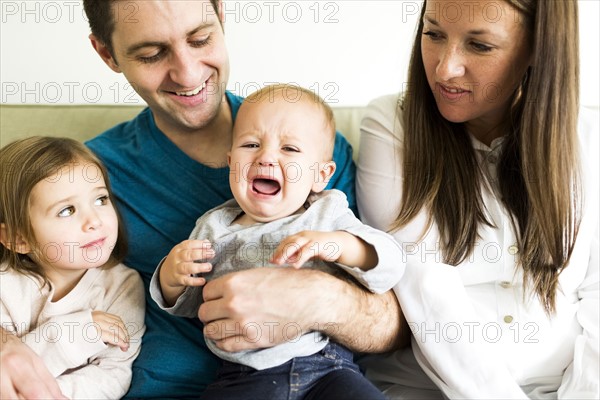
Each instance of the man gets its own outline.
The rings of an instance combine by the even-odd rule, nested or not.
[[[107,165],[115,194],[129,233],[130,253],[125,263],[140,272],[147,289],[151,275],[160,261],[175,244],[188,237],[197,218],[208,210],[232,197],[228,183],[227,152],[231,146],[232,126],[242,99],[225,91],[229,73],[229,63],[225,45],[220,1],[86,1],[84,5],[92,30],[91,41],[95,50],[111,69],[124,75],[149,107],[133,120],[113,128],[87,143]],[[145,333],[141,353],[134,365],[133,379],[128,397],[198,397],[207,384],[212,381],[219,364],[204,344],[202,331],[227,352],[272,346],[292,336],[289,329],[319,330],[356,351],[386,351],[397,345],[400,329],[400,311],[393,294],[371,295],[346,282],[317,271],[282,268],[261,268],[227,275],[208,283],[204,290],[205,302],[199,310],[199,320],[175,318],[161,311],[148,295]],[[36,368],[2,371],[2,389],[22,394],[40,379],[45,383],[36,386],[36,395],[56,397],[56,387],[39,366],[37,358],[9,337],[6,341],[10,360],[25,360],[27,367],[36,362]],[[351,206],[355,206],[353,186],[354,168],[348,143],[338,133],[333,157],[339,168],[329,185],[347,192]],[[42,378],[34,376],[41,369]]]

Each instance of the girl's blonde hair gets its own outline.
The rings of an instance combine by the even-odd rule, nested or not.
[[[42,180],[54,175],[64,167],[75,162],[92,163],[99,168],[104,178],[109,195],[112,195],[107,170],[97,156],[81,143],[73,139],[49,137],[31,137],[15,141],[0,149],[0,221],[4,226],[2,242],[16,244],[22,239],[29,243],[36,243],[30,219],[29,210],[30,195],[35,185]],[[14,251],[4,245],[0,247],[0,262],[3,269],[11,269],[26,274],[41,278],[44,283],[49,283],[41,267],[34,263],[29,256]],[[113,202],[119,223],[118,238],[110,258],[106,265],[110,266],[115,265],[122,261],[127,251],[127,244],[125,232],[118,211]]]
[[[511,214],[519,249],[519,263],[523,271],[526,287],[532,288],[549,314],[554,311],[559,275],[569,262],[578,232],[582,202],[578,150],[577,128],[579,79],[578,20],[577,2],[569,0],[506,0],[518,13],[527,31],[533,53],[532,62],[513,98],[513,105],[504,119],[507,136],[498,171],[500,197]],[[425,73],[421,52],[424,4],[413,47],[408,79],[409,90],[405,95],[399,110],[405,131],[403,153],[403,160],[407,168],[402,188],[402,207],[391,229],[400,229],[417,216],[424,206],[429,212],[429,227],[434,220],[439,228],[445,262],[454,265],[461,263],[475,248],[478,238],[478,225],[491,223],[487,218],[480,188],[483,179],[468,135],[463,124],[450,123],[439,113]]]

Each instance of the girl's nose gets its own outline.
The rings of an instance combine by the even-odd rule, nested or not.
[[[97,212],[92,210],[85,216],[84,225],[84,231],[93,230],[97,229],[102,225],[102,221]]]

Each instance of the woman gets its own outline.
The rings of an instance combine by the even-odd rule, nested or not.
[[[390,397],[417,396],[409,387],[427,389],[432,381],[449,398],[599,398],[599,320],[598,208],[598,115],[579,109],[578,26],[577,1],[508,0],[504,1],[426,1],[423,7],[409,69],[407,93],[373,100],[363,121],[358,167],[357,190],[360,213],[365,223],[392,232],[405,250],[406,274],[394,289],[413,333],[412,348],[366,363],[368,375],[382,386]],[[424,398],[437,395],[432,391],[421,391]]]

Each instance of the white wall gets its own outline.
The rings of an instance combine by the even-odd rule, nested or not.
[[[397,91],[402,88],[418,11],[422,1],[395,0],[372,0],[230,1],[225,0],[226,34],[232,66],[229,88],[241,95],[246,95],[269,82],[294,82],[313,89],[333,105],[363,105],[376,96]],[[29,103],[52,104],[143,104],[123,77],[109,70],[91,48],[87,36],[89,31],[81,3],[77,0],[44,1],[22,1],[0,0],[1,10],[0,53],[0,102],[12,104]],[[597,107],[600,102],[599,63],[600,33],[599,26],[600,2],[596,0],[579,0],[581,20],[581,60],[582,104]]]

